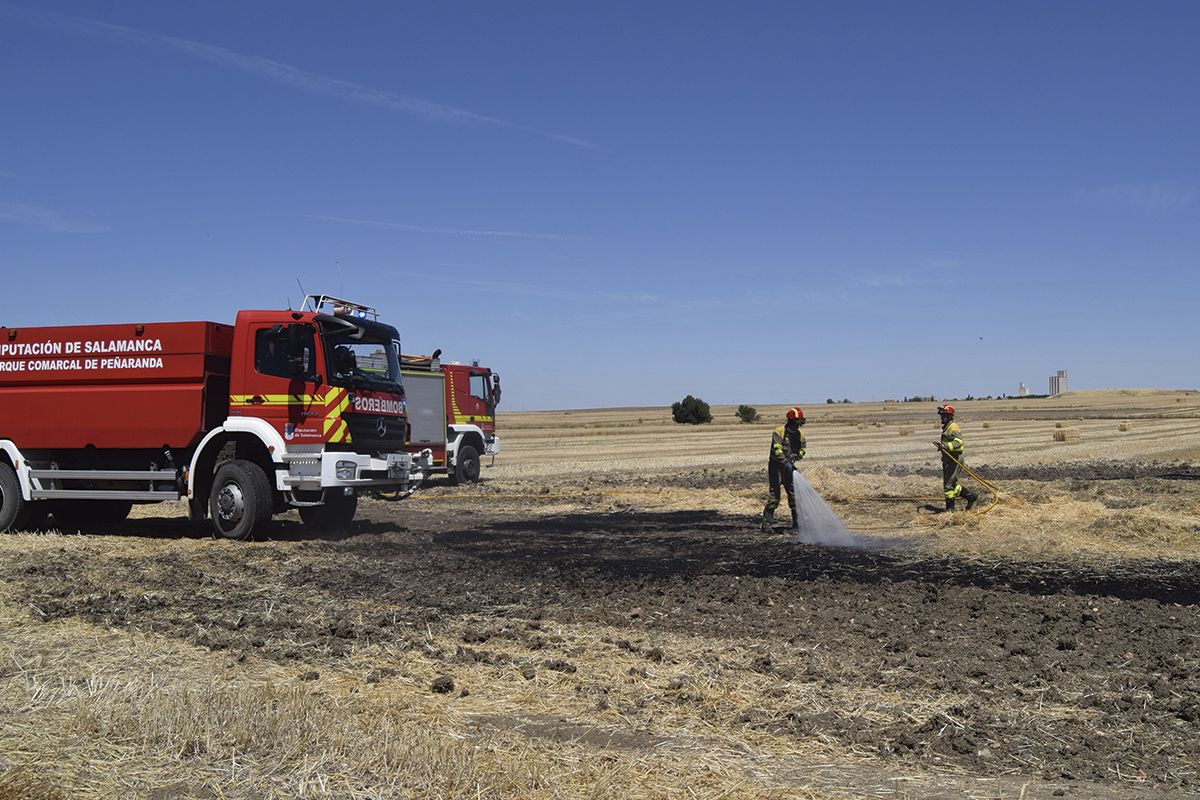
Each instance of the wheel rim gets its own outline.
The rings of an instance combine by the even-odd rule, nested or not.
[[[467,463],[465,471],[468,482],[475,482],[479,479],[480,471],[480,466],[478,461],[474,459]]]
[[[223,528],[233,528],[241,521],[245,514],[245,498],[240,486],[235,483],[229,483],[222,487],[217,498],[217,505],[218,519]]]

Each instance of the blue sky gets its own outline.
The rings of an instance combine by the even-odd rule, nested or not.
[[[237,309],[298,303],[298,284],[375,304],[400,330],[406,350],[488,363],[503,373],[509,409],[668,404],[691,392],[712,402],[759,403],[1014,393],[1020,380],[1040,392],[1055,369],[1069,369],[1072,389],[1123,386],[1198,387],[1196,305],[1200,292],[1200,5],[1191,2],[1087,3],[320,3],[0,2],[0,325],[188,319],[231,321]]]

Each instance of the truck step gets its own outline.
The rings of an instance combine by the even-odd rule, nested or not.
[[[31,478],[42,480],[108,480],[153,481],[160,482],[169,481],[174,482],[176,478],[175,473],[165,470],[125,471],[117,470],[76,470],[54,469],[34,469],[29,472]]]
[[[124,500],[136,502],[156,502],[179,499],[180,495],[177,491],[136,491],[114,490],[32,489],[31,498],[35,500],[58,499],[101,500]]]
[[[111,481],[141,484],[141,487],[131,486],[115,489],[77,488],[32,488],[31,499],[124,500],[138,502],[155,502],[180,498],[175,472],[164,470],[80,470],[58,469],[32,469],[29,475],[43,485],[61,486],[61,481]],[[157,484],[171,484],[173,488],[153,488]]]

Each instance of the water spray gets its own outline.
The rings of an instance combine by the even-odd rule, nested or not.
[[[814,490],[799,470],[794,468],[792,475],[797,527],[790,541],[797,543],[850,547],[863,546],[863,542],[851,533],[825,500]]]

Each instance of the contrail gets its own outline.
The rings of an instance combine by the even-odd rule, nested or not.
[[[382,90],[314,73],[265,58],[238,53],[219,46],[54,12],[37,10],[0,2],[0,12],[40,25],[66,31],[105,38],[125,46],[147,49],[166,49],[223,67],[238,70],[256,77],[311,93],[324,95],[444,122],[474,122],[503,127],[594,150],[602,150],[599,146],[585,139],[559,134],[407,95]]]
[[[501,237],[522,239],[564,241],[582,241],[593,240],[593,236],[546,233],[460,229],[444,227],[421,226],[409,224],[378,221],[322,215],[305,215],[311,219],[325,221],[360,225],[423,233],[472,236],[481,237]]]
[[[0,202],[0,221],[14,222],[43,233],[78,234],[89,234],[106,232],[111,229],[105,225],[78,222],[65,219],[52,210],[13,202]]]

